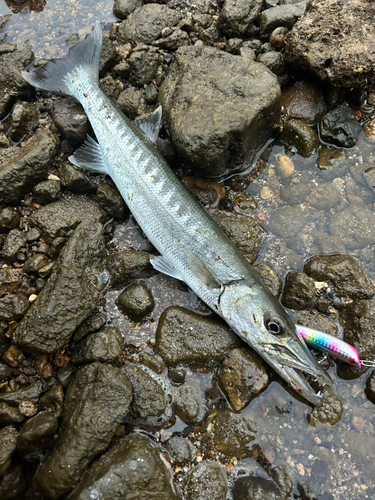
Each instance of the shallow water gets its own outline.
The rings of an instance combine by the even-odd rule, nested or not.
[[[113,14],[113,0],[58,0],[54,1],[36,0],[28,0],[20,4],[13,3],[8,0],[7,4],[14,13],[4,28],[0,31],[0,35],[7,33],[6,43],[22,44],[27,40],[31,43],[36,59],[44,58],[63,57],[67,52],[69,47],[65,39],[75,33],[83,34],[90,31],[96,20],[104,23],[113,21],[117,19]]]
[[[329,370],[334,379],[337,392],[344,406],[342,420],[334,426],[318,424],[315,428],[308,424],[307,417],[312,408],[297,400],[276,381],[243,411],[252,414],[260,426],[254,445],[258,444],[270,463],[288,463],[292,469],[294,482],[307,482],[314,494],[331,493],[336,500],[360,500],[374,497],[375,491],[371,488],[375,471],[375,452],[374,405],[367,400],[363,391],[369,372],[354,380],[342,380],[336,374],[334,367]],[[364,205],[374,213],[375,196],[363,178],[363,171],[370,165],[375,166],[375,147],[362,136],[356,147],[348,151],[348,159],[326,171],[317,169],[317,153],[307,159],[289,152],[296,168],[295,183],[335,183],[342,192],[344,204],[325,210],[314,208],[306,201],[302,206],[304,211],[309,214],[301,233],[295,234],[287,240],[273,233],[268,224],[274,210],[289,204],[280,202],[279,193],[265,200],[260,197],[261,190],[269,181],[277,155],[284,152],[284,147],[276,143],[266,151],[267,164],[262,173],[246,190],[256,198],[259,207],[253,213],[261,219],[266,230],[265,243],[257,261],[267,260],[282,277],[289,270],[301,270],[306,259],[313,255],[338,251],[330,241],[331,233],[328,222],[332,214],[350,204],[345,186],[351,178],[360,197],[365,192]],[[43,8],[41,3],[30,1],[18,7],[8,2],[14,13],[0,35],[7,33],[6,42],[21,44],[28,39],[32,45],[37,59],[63,56],[69,47],[65,39],[75,32],[82,34],[98,19],[105,22],[113,21],[112,0],[48,1]],[[111,323],[125,334],[125,344],[150,351],[160,313],[169,305],[180,305],[204,314],[210,313],[198,298],[182,284],[168,277],[156,275],[146,280],[155,298],[156,305],[151,318],[141,325],[130,324],[118,310],[115,301],[121,291],[112,291],[106,294],[103,308],[108,314]],[[117,226],[113,239],[118,251],[127,248],[147,249],[147,244],[133,220],[125,226]],[[348,251],[358,259],[371,279],[375,279],[374,248],[359,248]],[[178,419],[174,427],[156,434],[163,442],[173,431],[181,432],[188,427]],[[210,374],[202,374],[203,389],[209,390],[215,383]],[[281,189],[293,185],[290,180],[278,180]],[[297,239],[302,241],[294,252]],[[323,250],[322,242],[327,243]]]

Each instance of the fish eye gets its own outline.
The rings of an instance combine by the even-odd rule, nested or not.
[[[280,335],[282,334],[284,330],[282,325],[280,321],[278,319],[274,319],[270,318],[272,319],[268,319],[265,321],[265,325],[268,331],[274,335]]]

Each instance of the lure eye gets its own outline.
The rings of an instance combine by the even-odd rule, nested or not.
[[[266,319],[265,325],[268,331],[274,335],[281,335],[283,332],[283,328],[279,320],[277,319],[268,319],[267,321]]]
[[[350,364],[355,364],[356,363],[354,358],[350,358],[349,361]]]

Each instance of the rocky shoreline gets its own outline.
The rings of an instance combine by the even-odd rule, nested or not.
[[[323,407],[312,408],[282,388],[282,381],[240,339],[181,284],[152,270],[149,257],[156,251],[143,236],[110,178],[75,169],[67,160],[91,130],[86,115],[72,98],[37,94],[22,78],[20,71],[34,61],[30,45],[19,50],[4,38],[0,44],[0,211],[0,493],[1,499],[95,499],[140,498],[202,500],[288,499],[313,500],[372,498],[372,484],[349,482],[360,474],[372,475],[372,467],[344,449],[345,474],[330,454],[339,439],[328,437],[335,427],[348,432],[345,412],[351,415],[351,453],[368,455],[361,433],[366,432],[367,447],[375,443],[374,425],[360,416],[375,405],[375,371],[366,373],[352,389],[323,389]],[[115,0],[114,13],[120,19],[105,31],[99,83],[127,116],[136,121],[162,104],[164,124],[157,144],[187,188],[209,211],[299,323],[336,335],[356,346],[362,359],[375,359],[374,323],[375,123],[375,61],[373,24],[375,4],[365,0],[322,0],[298,1],[226,0],[217,6],[206,0],[195,2],[172,0],[168,5],[131,0]],[[339,379],[351,381],[367,372],[336,362]],[[306,432],[315,444],[308,453],[286,443]],[[286,434],[276,434],[272,423],[290,413],[294,418],[280,423]],[[0,14],[0,26],[6,26],[9,14]],[[348,408],[349,397],[356,401],[357,409]],[[277,136],[276,150],[267,146]],[[330,473],[339,478],[333,488]]]

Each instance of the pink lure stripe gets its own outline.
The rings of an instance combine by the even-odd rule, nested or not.
[[[301,338],[303,338],[308,345],[314,348],[324,351],[337,358],[350,364],[355,365],[361,369],[361,363],[358,352],[353,346],[331,335],[306,327],[300,325],[296,325],[296,329]]]

